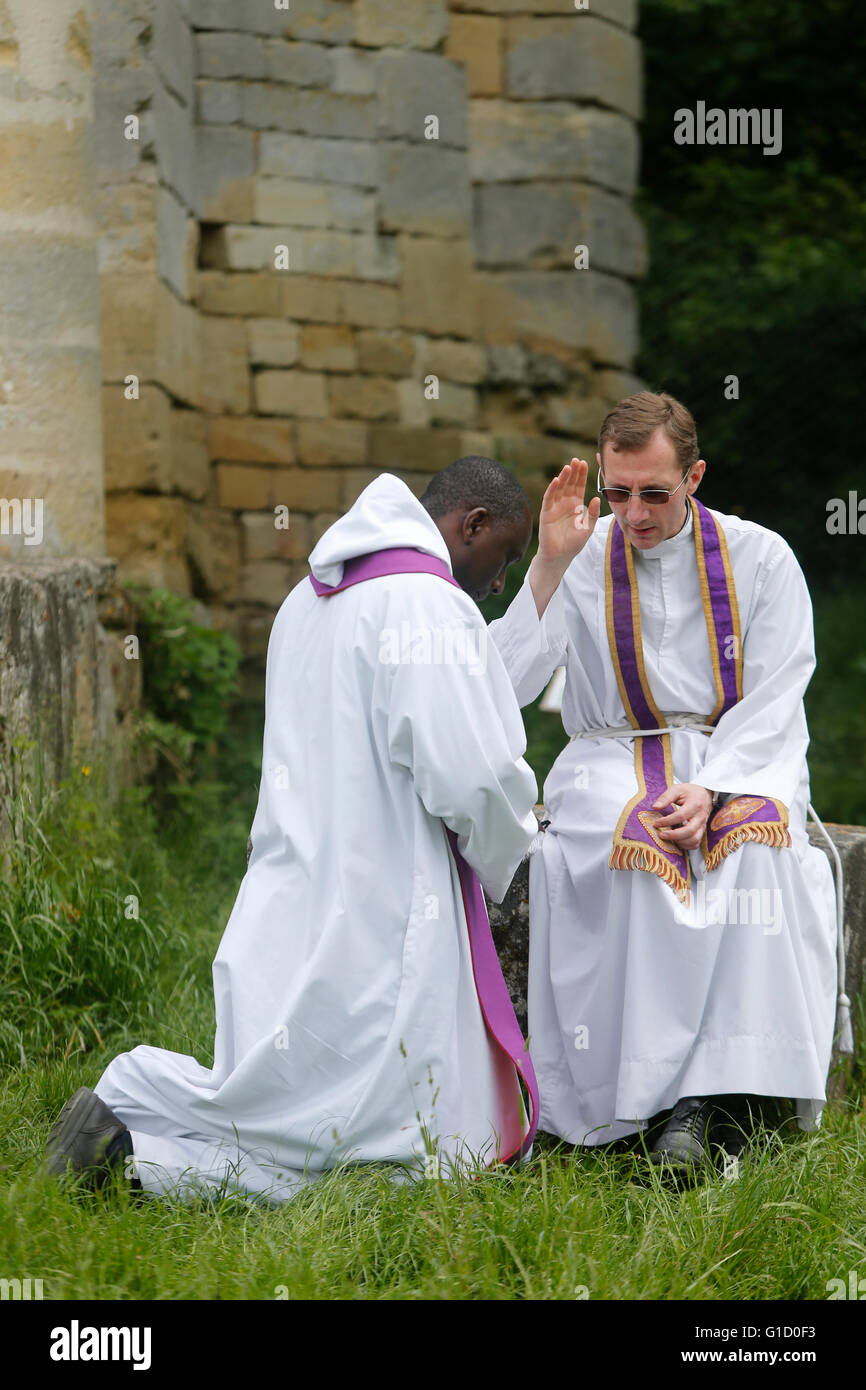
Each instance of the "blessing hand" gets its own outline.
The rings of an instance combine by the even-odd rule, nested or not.
[[[600,498],[593,498],[587,507],[584,502],[588,465],[586,461],[573,458],[551,482],[545,492],[539,516],[538,558],[546,565],[552,563],[566,566],[581,551],[591,535],[600,513]]]

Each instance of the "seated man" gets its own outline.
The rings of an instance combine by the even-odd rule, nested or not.
[[[506,566],[523,555],[533,530],[530,506],[515,478],[491,459],[460,459],[434,477],[420,502],[402,481],[386,472],[368,486],[348,513],[324,534],[309,557],[312,574],[289,593],[274,620],[267,657],[263,770],[248,867],[213,965],[216,1030],[213,1068],[174,1052],[142,1045],[110,1062],[93,1092],[83,1087],[67,1104],[49,1140],[50,1167],[100,1183],[117,1163],[149,1193],[221,1187],[280,1201],[344,1159],[453,1167],[525,1155],[538,1118],[524,1115],[518,1073],[536,1098],[534,1079],[493,948],[477,875],[493,901],[500,901],[536,833],[537,782],[524,760],[525,736],[515,695],[476,603],[503,587]]]
[[[529,1041],[541,1091],[541,1127],[575,1144],[598,1145],[635,1133],[666,1109],[673,1113],[654,1147],[653,1160],[695,1173],[723,1131],[722,1118],[745,1096],[796,1098],[800,1127],[814,1127],[822,1110],[834,1031],[836,976],[834,887],[828,860],[807,841],[805,822],[809,791],[803,695],[815,664],[809,594],[794,555],[780,536],[750,521],[705,509],[694,496],[704,472],[691,413],[669,395],[641,392],[620,402],[603,421],[599,442],[600,487],[614,514],[599,521],[599,500],[583,508],[586,462],[573,460],[547,490],[539,519],[539,551],[505,616],[489,626],[523,706],[537,697],[557,667],[567,667],[561,717],[570,737],[543,787],[550,825],[530,863]]]

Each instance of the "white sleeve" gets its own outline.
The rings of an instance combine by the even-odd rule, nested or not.
[[[539,828],[532,808],[539,797],[536,777],[522,756],[527,744],[520,712],[499,654],[491,642],[481,613],[467,600],[459,600],[451,606],[444,605],[445,623],[465,628],[471,657],[465,661],[402,662],[392,666],[388,699],[388,743],[391,760],[408,768],[425,809],[456,833],[460,852],[478,876],[490,899],[500,903]],[[433,617],[427,604],[412,617],[415,631],[425,622],[434,626],[443,622],[443,605],[436,604]]]
[[[815,666],[812,609],[805,578],[791,550],[784,542],[768,564],[756,598],[754,613],[743,636],[743,697],[719,721],[711,737],[706,762],[694,782],[709,789],[726,793],[771,796],[790,807],[800,782],[809,740],[802,700]]]
[[[528,575],[503,616],[489,624],[488,631],[500,654],[520,706],[526,706],[540,695],[556,669],[564,664],[568,641],[564,613],[563,585],[561,581],[546,607],[543,617],[539,619]]]

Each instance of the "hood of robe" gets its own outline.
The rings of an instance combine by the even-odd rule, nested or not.
[[[324,533],[309,556],[310,567],[317,581],[334,586],[342,581],[344,564],[349,560],[378,550],[411,547],[433,555],[451,567],[450,555],[445,540],[435,522],[405,483],[395,475],[384,473],[365,488],[349,511]]]

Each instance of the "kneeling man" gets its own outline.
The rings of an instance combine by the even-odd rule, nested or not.
[[[438,473],[420,501],[395,475],[382,474],[323,536],[309,557],[312,574],[291,591],[275,618],[268,648],[262,777],[248,868],[214,962],[216,1031],[213,1068],[171,1051],[141,1045],[111,1062],[93,1091],[83,1089],[68,1103],[49,1140],[50,1166],[100,1179],[118,1162],[150,1194],[209,1187],[280,1200],[342,1161],[386,1161],[435,1172],[525,1156],[537,1125],[535,1079],[496,958],[480,887],[500,902],[536,832],[536,779],[524,759],[525,735],[514,691],[476,603],[503,588],[506,566],[524,555],[533,522],[526,495],[507,470],[491,460],[469,457]],[[528,1089],[530,1114],[524,1110],[519,1077]]]

